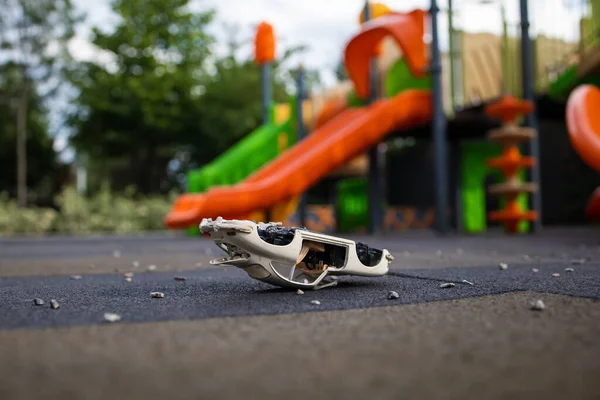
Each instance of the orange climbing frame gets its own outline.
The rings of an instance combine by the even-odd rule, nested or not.
[[[365,99],[369,94],[369,71],[371,58],[377,54],[379,44],[383,38],[389,36],[393,38],[401,49],[411,71],[415,76],[420,77],[425,75],[428,61],[426,45],[423,40],[424,30],[425,10],[415,10],[409,13],[398,13],[394,12],[366,22],[362,27],[362,31],[349,41],[345,50],[345,66],[349,77],[353,82],[358,97]]]
[[[501,100],[486,107],[485,112],[488,116],[499,119],[503,122],[503,126],[490,132],[488,139],[503,144],[504,148],[502,155],[491,159],[486,163],[491,167],[499,169],[504,177],[504,182],[490,186],[490,194],[503,196],[506,204],[502,210],[494,211],[489,214],[490,220],[504,223],[506,231],[510,233],[517,233],[519,221],[535,221],[538,217],[538,212],[522,210],[518,202],[518,195],[522,193],[532,193],[537,190],[537,186],[533,184],[520,182],[518,175],[520,169],[534,167],[535,159],[521,155],[518,145],[521,142],[532,139],[536,135],[535,131],[529,128],[525,128],[517,126],[517,117],[533,112],[533,102],[521,100],[511,96],[505,96]]]

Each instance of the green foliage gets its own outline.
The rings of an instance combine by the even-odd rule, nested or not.
[[[197,116],[201,107],[197,99],[207,76],[204,66],[214,39],[206,32],[206,28],[213,18],[213,11],[197,13],[188,10],[188,0],[115,0],[112,4],[113,11],[121,18],[115,30],[109,33],[94,29],[93,44],[112,60],[104,65],[88,62],[79,64],[70,72],[71,82],[79,91],[78,99],[79,107],[69,118],[69,124],[76,130],[71,142],[78,149],[93,158],[107,161],[115,158],[128,160],[134,176],[134,182],[145,192],[159,191],[160,176],[165,174],[167,159],[162,153],[174,153],[173,149],[198,129]]]
[[[163,218],[170,208],[173,200],[173,196],[140,196],[130,187],[123,194],[117,195],[109,191],[106,185],[102,190],[89,197],[81,196],[71,187],[66,188],[56,199],[60,211],[48,208],[18,208],[16,202],[11,200],[5,195],[0,195],[0,235],[58,233],[81,234],[97,232],[132,233],[153,230],[164,230]]]
[[[80,152],[105,163],[126,164],[132,177],[131,182],[145,194],[164,190],[169,161],[175,158],[184,158],[196,165],[205,164],[261,124],[261,101],[260,70],[251,57],[238,57],[244,41],[238,40],[236,28],[228,28],[231,35],[225,54],[215,55],[215,39],[207,31],[214,18],[214,11],[206,8],[199,11],[189,11],[189,0],[114,0],[113,9],[120,19],[114,31],[107,33],[94,29],[93,44],[113,61],[106,63],[81,63],[71,71],[71,81],[80,93],[77,98],[80,107],[69,117],[69,124],[75,129],[71,144]],[[273,64],[274,100],[284,101],[287,93],[284,85],[285,75],[281,71],[282,62],[300,49],[288,49],[282,58]]]

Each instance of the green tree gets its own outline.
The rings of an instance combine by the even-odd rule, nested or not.
[[[71,81],[79,92],[77,99],[79,107],[69,118],[69,124],[75,129],[71,142],[77,151],[87,153],[92,159],[107,161],[118,160],[126,164],[124,178],[144,192],[154,192],[160,190],[167,163],[182,138],[190,135],[190,131],[196,131],[200,95],[206,78],[205,63],[214,39],[206,30],[214,15],[212,10],[195,13],[188,9],[188,0],[114,0],[111,8],[121,18],[115,30],[107,34],[94,28],[93,44],[110,57],[111,61],[104,65],[92,62],[80,63],[71,72]]]
[[[143,193],[165,190],[177,182],[169,172],[172,159],[177,159],[178,169],[206,163],[261,124],[260,71],[251,55],[242,56],[250,40],[240,40],[236,26],[227,26],[228,38],[224,54],[214,54],[215,40],[207,31],[215,13],[207,9],[195,13],[188,10],[188,0],[118,0],[113,2],[113,10],[121,18],[114,31],[106,34],[95,29],[93,42],[99,49],[109,55],[112,61],[106,64],[88,62],[79,64],[71,73],[72,83],[80,90],[77,99],[80,106],[68,119],[75,132],[71,141],[77,151],[86,153],[94,166],[105,164],[105,169],[99,174],[111,178],[114,189],[133,183]],[[273,66],[274,101],[287,101],[286,83],[291,79],[285,65],[291,56],[303,50],[305,46],[297,46],[286,50]]]
[[[26,205],[27,197],[27,182],[28,172],[27,145],[30,140],[27,123],[30,119],[28,106],[30,102],[29,97],[36,94],[36,90],[44,89],[43,97],[52,95],[61,81],[61,74],[69,57],[66,45],[69,39],[73,36],[75,24],[79,21],[79,17],[75,14],[71,0],[1,0],[0,5],[0,31],[3,65],[11,69],[12,77],[17,88],[14,96],[17,100],[15,111],[16,157],[16,165],[17,175],[16,179],[18,203],[22,207]],[[29,85],[34,81],[38,83],[35,89]]]
[[[200,110],[199,129],[204,135],[190,138],[188,143],[193,146],[192,158],[197,163],[201,164],[209,161],[262,124],[262,114],[260,68],[254,60],[253,53],[243,55],[249,41],[239,37],[240,28],[236,25],[227,25],[225,29],[228,33],[226,52],[222,57],[216,58],[211,78],[204,87],[204,92],[201,98],[202,106]],[[272,96],[275,103],[288,101],[289,94],[288,85],[293,84],[294,70],[288,66],[291,57],[306,50],[306,46],[298,45],[284,49],[280,57],[273,61],[271,72]],[[210,138],[211,146],[206,146],[206,138]]]

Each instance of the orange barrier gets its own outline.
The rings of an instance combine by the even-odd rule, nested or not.
[[[575,89],[570,95],[567,103],[566,112],[566,118],[570,139],[573,146],[583,160],[591,167],[600,172],[600,112],[600,89],[592,85],[582,85]]]
[[[420,90],[409,90],[389,99],[379,100],[368,107],[346,110],[263,168],[238,185],[214,188],[202,194],[184,194],[177,199],[171,211],[165,218],[165,224],[171,228],[184,228],[198,223],[204,218],[235,218],[241,215],[246,215],[255,210],[268,209],[282,201],[301,194],[329,173],[352,159],[380,141],[386,134],[396,129],[405,128],[425,123],[431,119],[431,100],[429,92]]]
[[[574,90],[570,95],[567,103],[566,112],[566,119],[570,140],[573,146],[580,156],[588,165],[596,170],[600,173],[600,114],[597,113],[600,108],[600,89],[592,85],[581,85]],[[586,211],[587,217],[593,220],[600,220],[600,188],[598,188],[591,197],[587,204]]]

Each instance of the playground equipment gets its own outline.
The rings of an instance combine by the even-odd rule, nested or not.
[[[352,86],[340,95],[319,99],[310,98],[311,112],[300,112],[304,117],[317,116],[312,125],[313,131],[297,145],[293,117],[300,109],[291,101],[287,119],[271,117],[268,122],[280,126],[287,123],[293,132],[279,133],[278,144],[287,143],[268,155],[261,165],[255,165],[227,182],[214,179],[196,193],[188,193],[177,200],[164,222],[172,228],[198,224],[201,218],[222,216],[226,218],[265,220],[267,209],[271,219],[290,224],[288,217],[294,210],[300,194],[324,177],[330,177],[350,162],[360,158],[363,162],[353,164],[364,169],[360,177],[351,176],[347,184],[339,183],[336,216],[332,206],[320,205],[319,211],[327,221],[337,221],[338,228],[362,225],[374,219],[370,212],[374,201],[383,204],[383,199],[374,197],[374,189],[367,183],[374,181],[373,147],[389,133],[427,123],[432,124],[436,169],[436,219],[427,211],[422,215],[423,226],[430,227],[435,220],[439,231],[447,231],[448,223],[443,221],[449,214],[445,158],[445,136],[446,122],[442,110],[442,102],[457,107],[471,107],[496,98],[507,90],[532,102],[533,94],[532,60],[528,58],[521,60],[518,53],[532,54],[527,21],[527,2],[520,0],[522,23],[519,38],[504,36],[498,40],[462,32],[462,45],[455,48],[450,65],[456,68],[449,78],[452,84],[445,87],[461,87],[463,104],[454,103],[455,94],[441,91],[440,63],[437,47],[436,2],[432,2],[430,17],[432,42],[427,46],[423,41],[425,12],[418,10],[408,13],[394,12],[384,5],[367,3],[359,18],[362,30],[345,46],[344,61]],[[483,150],[477,150],[478,146],[463,146],[466,161],[462,163],[462,214],[474,233],[485,229],[485,203],[482,186],[485,175],[495,166],[484,165],[483,158],[499,156],[505,141],[515,144],[504,147],[516,149],[515,138],[503,137],[499,145],[492,143]],[[540,180],[534,173],[532,185],[520,183],[522,190],[506,200],[503,213],[492,213],[493,219],[505,219],[511,209],[522,218],[506,224],[513,231],[515,223],[522,230],[530,221],[539,222],[541,215],[527,210],[527,194],[540,193],[529,189]],[[407,226],[407,222],[394,217],[403,207],[386,207],[387,211],[382,222],[389,226]],[[503,157],[519,164],[516,176],[523,177],[523,167],[532,168],[536,163],[524,165],[529,160],[506,149]],[[539,56],[545,39],[538,37],[535,47],[536,68],[542,68]],[[511,170],[501,166],[499,170],[508,183],[517,180]],[[508,54],[523,67],[505,68]],[[255,148],[254,153],[248,152],[238,160],[243,163],[260,152]],[[232,162],[228,168],[229,172],[245,167]],[[462,67],[453,62],[458,53],[464,61]],[[500,58],[492,60],[487,56],[497,50]],[[530,113],[527,123],[535,128],[535,120]],[[530,135],[521,139],[536,142],[536,136]],[[453,81],[461,72],[463,76],[456,86]],[[283,211],[276,219],[273,212],[278,208]],[[457,111],[453,108],[445,110],[449,116]],[[451,37],[456,38],[457,31],[451,31]],[[491,50],[487,44],[492,42],[495,47]],[[533,157],[538,153],[533,145]],[[375,64],[378,77],[373,74]]]
[[[202,194],[184,194],[178,199],[165,219],[166,224],[172,228],[180,228],[199,223],[204,218],[216,218],[220,216],[230,219],[241,219],[253,211],[268,209],[285,200],[299,195],[326,175],[359,155],[378,142],[389,132],[427,122],[431,119],[431,99],[428,90],[407,90],[391,98],[378,100],[369,106],[345,110],[292,148],[286,151],[240,184],[235,186],[213,188]],[[408,14],[396,13],[384,16],[365,25],[360,33],[354,37],[346,47],[345,60],[347,70],[353,82],[358,98],[368,94],[369,78],[368,61],[365,65],[365,55],[373,54],[382,37],[389,34],[402,49],[411,72],[416,76],[423,76],[427,65],[426,48],[423,40],[425,12],[418,10]]]
[[[501,127],[491,131],[488,136],[489,141],[501,143],[504,147],[502,155],[491,159],[486,163],[491,167],[498,169],[503,173],[504,182],[496,184],[490,186],[489,191],[492,195],[503,196],[504,200],[504,208],[490,213],[489,217],[491,221],[503,222],[508,233],[517,233],[520,221],[534,221],[539,217],[535,211],[527,211],[522,209],[518,201],[519,195],[523,193],[535,193],[538,189],[537,185],[530,183],[523,183],[519,178],[519,169],[524,168],[532,168],[535,162],[534,157],[525,157],[521,155],[518,145],[522,142],[535,138],[536,133],[534,129],[518,126],[517,121],[520,116],[532,113],[534,105],[530,102],[519,100],[512,96],[505,96],[501,100],[486,107],[485,113],[491,117],[500,119],[504,123]]]
[[[582,85],[577,88],[570,94],[567,105],[566,114],[567,125],[572,145],[585,162],[600,173],[600,115],[597,114],[600,107],[600,89],[592,85]],[[586,215],[590,220],[600,221],[600,186],[591,196],[586,208]]]

